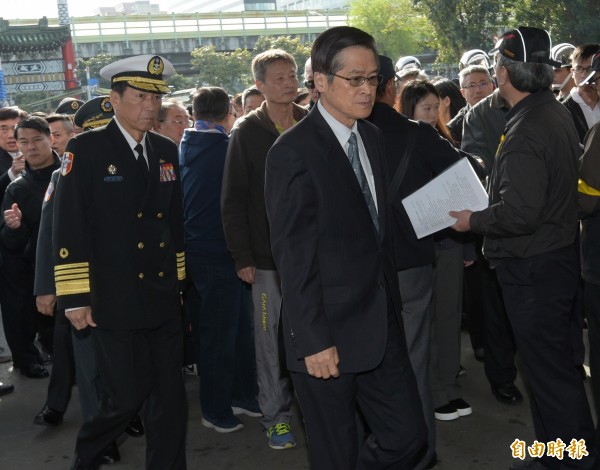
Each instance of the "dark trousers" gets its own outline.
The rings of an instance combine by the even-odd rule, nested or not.
[[[39,353],[34,344],[37,317],[41,315],[37,310],[33,293],[33,283],[34,275],[32,262],[9,253],[3,248],[0,248],[1,261],[0,272],[0,305],[2,313],[2,319],[7,343],[11,351],[14,367],[19,368],[35,363],[40,363]]]
[[[394,316],[388,315],[388,342],[382,363],[371,371],[360,373],[343,373],[339,377],[326,380],[311,377],[306,373],[292,372],[292,378],[305,421],[311,470],[342,470],[413,469],[425,453],[427,446],[427,431],[415,377],[409,361],[403,330]],[[357,441],[357,422],[355,414],[358,408],[370,433],[364,444]]]
[[[182,470],[186,468],[185,448],[187,416],[187,406],[181,367],[183,350],[181,320],[178,311],[169,322],[154,329],[126,330],[111,330],[93,329],[92,333],[102,394],[99,412],[82,425],[77,440],[77,452],[84,467],[93,465],[101,452],[123,432],[143,404],[147,446],[146,455],[146,468],[152,470]]]
[[[204,263],[191,252],[186,253],[187,268],[199,297],[188,296],[187,309],[191,324],[199,376],[201,381],[200,394],[200,403],[204,417],[222,419],[232,416],[232,405],[243,407],[257,404],[256,397],[258,393],[253,326],[253,310],[250,287],[238,278],[233,261],[209,265]]]
[[[585,312],[588,323],[589,353],[589,357],[591,372],[591,379],[593,398],[596,411],[596,416],[600,418],[600,285],[586,282],[584,284],[584,296]],[[600,445],[600,421],[599,419],[596,432],[596,443]]]
[[[71,392],[75,376],[75,367],[73,349],[73,345],[71,337],[71,325],[69,321],[65,316],[64,311],[60,310],[55,313],[53,366],[48,386],[47,399],[46,403],[51,409],[62,412],[65,412],[71,396]]]
[[[524,373],[529,387],[532,414],[536,440],[545,443],[561,438],[567,444],[573,439],[584,439],[590,456],[580,460],[569,459],[566,455],[562,461],[544,456],[544,462],[550,469],[567,468],[596,468],[596,453],[593,445],[594,427],[583,382],[574,364],[573,357],[572,322],[573,306],[579,278],[577,253],[573,246],[523,259],[506,259],[497,268],[498,279],[502,288],[506,308],[513,330]]]

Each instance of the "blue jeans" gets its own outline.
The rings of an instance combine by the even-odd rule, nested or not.
[[[257,388],[253,325],[253,309],[251,299],[250,288],[237,277],[233,261],[210,265],[202,263],[202,259],[188,252],[186,256],[187,269],[196,291],[188,295],[188,312],[191,325],[200,383],[200,402],[203,415],[214,420],[225,418],[232,415],[231,405],[243,407],[256,402]]]

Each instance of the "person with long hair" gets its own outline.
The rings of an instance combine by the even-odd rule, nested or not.
[[[460,364],[460,329],[462,305],[462,289],[464,266],[471,264],[475,254],[471,244],[465,244],[462,236],[457,237],[449,228],[434,235],[435,250],[433,297],[433,319],[430,354],[430,374],[435,414],[436,419],[446,421],[472,414],[472,408],[462,397],[461,388],[457,381]],[[412,119],[425,122],[437,129],[440,134],[451,142],[453,141],[446,125],[440,118],[440,94],[434,85],[428,81],[416,80],[404,86],[400,99],[400,112]]]

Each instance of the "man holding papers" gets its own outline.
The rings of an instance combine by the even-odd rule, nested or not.
[[[550,58],[551,43],[548,33],[536,28],[521,27],[505,34],[498,44],[495,69],[501,95],[511,106],[495,160],[489,183],[490,207],[477,212],[463,211],[449,213],[458,220],[453,227],[458,231],[472,230],[485,236],[484,253],[497,272],[509,318],[512,325],[521,362],[529,382],[536,441],[544,443],[560,439],[568,445],[572,439],[586,441],[589,454],[578,461],[565,456],[561,463],[552,457],[523,461],[517,459],[510,469],[576,468],[596,468],[596,454],[593,442],[594,428],[584,387],[580,376],[573,364],[571,332],[571,313],[579,278],[578,255],[574,245],[577,229],[577,166],[580,153],[577,134],[568,112],[556,101],[549,88],[553,79],[553,62]]]

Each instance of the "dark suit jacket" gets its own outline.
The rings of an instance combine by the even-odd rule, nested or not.
[[[0,203],[2,202],[4,194],[7,188],[11,181],[8,172],[12,165],[13,159],[11,155],[3,149],[0,148]]]
[[[365,200],[344,150],[316,106],[306,118],[280,137],[269,152],[266,165],[265,199],[270,226],[273,257],[281,277],[283,298],[282,310],[288,369],[306,372],[303,358],[336,345],[340,358],[340,370],[345,373],[372,370],[381,362],[387,342],[388,296],[392,298],[397,315],[402,310],[390,240],[390,213],[388,201],[383,139],[379,130],[368,122],[359,121],[358,128],[373,170],[378,206],[380,229],[379,236],[373,225]]]
[[[105,127],[83,133],[69,141],[66,151],[73,154],[72,163],[69,167],[67,158],[63,157],[60,183],[57,187],[55,196],[53,234],[53,249],[58,309],[92,306],[92,316],[101,329],[135,329],[156,327],[180,314],[179,281],[185,278],[182,201],[177,148],[171,140],[151,132],[145,135],[150,171],[147,188],[132,151],[114,120]]]

